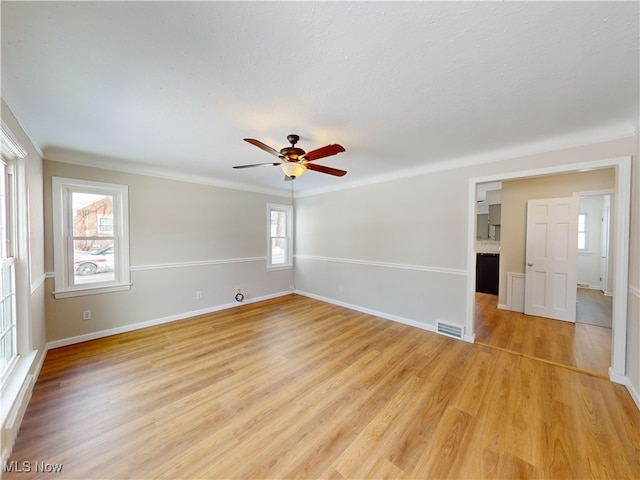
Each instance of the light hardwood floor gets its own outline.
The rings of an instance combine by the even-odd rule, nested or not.
[[[576,315],[578,323],[584,323],[604,327],[612,329],[612,311],[613,297],[604,295],[602,291],[593,289],[581,288],[577,288],[577,311]]]
[[[475,325],[476,343],[492,347],[499,348],[607,378],[611,360],[612,332],[610,328],[584,323],[573,323],[526,315],[522,313],[497,309],[497,296],[481,293],[476,293]],[[604,323],[600,318],[604,307],[587,293],[581,292],[579,304],[581,306],[580,315],[587,321]]]
[[[177,479],[410,478],[414,479],[557,478],[569,479],[640,478],[640,413],[625,388],[606,380],[492,348],[467,343],[296,295],[289,296],[49,351],[10,461],[62,464],[62,473],[7,473],[6,479],[48,478],[83,479],[162,478]]]

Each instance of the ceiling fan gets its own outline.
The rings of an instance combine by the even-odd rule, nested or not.
[[[345,151],[344,147],[338,144],[332,144],[307,152],[302,149],[295,146],[299,139],[299,135],[294,134],[287,135],[287,140],[291,143],[291,147],[284,147],[279,151],[271,147],[256,139],[246,138],[243,140],[279,158],[281,162],[275,162],[233,166],[237,169],[261,166],[279,166],[285,174],[285,180],[292,180],[302,175],[307,169],[340,177],[344,176],[347,172],[343,170],[316,164],[312,162],[318,159],[338,154]]]

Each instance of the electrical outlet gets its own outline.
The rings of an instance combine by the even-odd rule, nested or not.
[[[84,310],[82,313],[82,319],[85,320],[90,320],[91,318],[91,310]]]
[[[202,291],[197,291],[196,294],[196,299],[198,300],[202,299],[203,296]]]

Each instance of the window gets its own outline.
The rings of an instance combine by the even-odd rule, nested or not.
[[[107,215],[97,215],[98,225],[98,233],[103,234],[113,233],[113,216],[111,215],[105,216]]]
[[[56,298],[121,290],[130,288],[128,250],[128,186],[54,177],[52,187],[53,198],[55,291]]]
[[[293,264],[292,225],[292,207],[285,205],[268,204],[268,220],[267,269],[291,268]]]
[[[13,212],[14,208],[13,195],[13,176],[10,164],[0,161],[0,275],[0,379],[4,380],[18,358],[17,337],[16,297],[15,270],[15,258],[13,252],[13,246],[12,229],[14,222]]]
[[[586,230],[587,216],[586,212],[578,215],[578,250],[586,250],[587,242],[587,234]]]

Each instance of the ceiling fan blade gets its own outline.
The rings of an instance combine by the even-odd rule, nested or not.
[[[345,148],[338,144],[331,144],[309,152],[300,157],[309,161],[314,161],[314,160],[334,155],[338,153],[345,152]]]
[[[323,173],[325,173],[336,176],[341,177],[347,174],[346,171],[334,168],[315,164],[309,163],[305,165],[309,170],[317,171]]]
[[[273,148],[269,146],[258,140],[249,138],[246,138],[243,140],[269,153],[278,157],[282,157],[281,153]]]
[[[233,168],[238,169],[254,167],[263,166],[277,166],[281,164],[280,162],[276,163],[265,163],[253,164],[243,165],[233,166]]]

